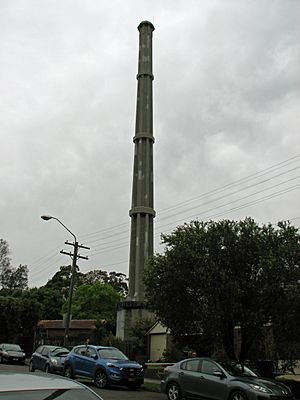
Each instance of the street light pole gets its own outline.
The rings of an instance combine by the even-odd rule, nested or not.
[[[69,292],[68,303],[66,318],[65,323],[64,340],[63,345],[67,346],[69,339],[69,329],[71,320],[71,316],[72,302],[74,288],[76,269],[77,263],[77,259],[80,258],[89,259],[86,257],[78,255],[78,247],[82,248],[89,249],[89,247],[79,245],[76,237],[74,233],[67,227],[57,218],[52,216],[46,215],[42,215],[41,218],[47,221],[51,219],[55,220],[60,224],[72,235],[74,239],[74,243],[65,242],[66,244],[70,244],[74,247],[73,254],[67,253],[62,250],[61,253],[72,256],[72,260],[71,275]]]

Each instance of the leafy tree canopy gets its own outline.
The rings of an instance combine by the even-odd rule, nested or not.
[[[251,217],[239,222],[229,220],[204,222],[194,221],[179,227],[169,235],[162,235],[162,241],[165,245],[164,254],[157,254],[149,262],[144,274],[147,299],[160,320],[169,328],[177,341],[197,349],[199,353],[210,354],[222,348],[231,359],[237,356],[234,348],[233,333],[234,326],[240,326],[242,337],[242,344],[239,357],[242,361],[247,357],[256,338],[261,337],[264,326],[271,321],[274,326],[279,326],[284,315],[286,331],[292,329],[291,338],[300,337],[299,317],[299,278],[299,265],[300,257],[299,234],[296,228],[285,222],[281,222],[275,227],[270,224],[259,226]]]
[[[72,267],[73,266],[70,265],[66,266],[61,266],[59,271],[55,273],[53,277],[46,283],[45,288],[50,288],[59,291],[64,299],[67,299],[69,295],[69,292],[71,276]],[[83,274],[79,272],[78,266],[76,272],[76,277],[74,285],[75,290],[78,286],[82,284],[82,280]]]
[[[47,287],[42,287],[38,288],[33,288],[29,289],[22,294],[23,298],[29,299],[37,302],[40,306],[40,310],[39,319],[62,319],[62,314],[61,312],[64,301],[62,296],[59,290]]]
[[[110,285],[97,282],[93,285],[83,285],[79,286],[74,294],[72,305],[72,313],[73,319],[94,319],[110,321],[115,321],[118,301],[120,301],[120,294]],[[67,301],[64,305],[63,310],[65,312],[67,308]]]
[[[119,293],[123,296],[126,296],[128,292],[127,278],[125,274],[121,273],[113,272],[108,273],[107,271],[103,271],[99,269],[97,270],[93,270],[86,273],[82,276],[81,283],[84,284],[90,284],[92,285],[96,283],[105,283],[110,285]]]
[[[16,291],[25,290],[28,286],[28,266],[20,264],[17,268],[12,267],[10,258],[9,257],[10,252],[8,243],[4,240],[0,238],[0,289],[4,290],[6,294],[11,294]]]

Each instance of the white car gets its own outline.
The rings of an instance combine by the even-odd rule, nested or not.
[[[62,377],[54,375],[9,372],[5,371],[6,372],[0,372],[0,400],[43,400],[47,399],[66,400],[104,400],[88,387],[78,382]]]

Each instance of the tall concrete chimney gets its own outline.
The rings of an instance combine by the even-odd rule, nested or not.
[[[117,317],[117,330],[116,335],[126,341],[130,341],[130,327],[135,320],[146,317],[150,315],[149,311],[145,308],[144,299],[144,293],[143,276],[145,263],[149,257],[153,255],[153,220],[155,216],[155,212],[153,206],[153,146],[154,142],[153,131],[153,100],[152,85],[154,77],[152,71],[152,34],[154,30],[154,26],[149,21],[142,21],[138,27],[139,33],[139,56],[138,60],[136,120],[134,141],[134,162],[133,169],[132,202],[129,213],[131,220],[131,229],[129,263],[129,294],[125,301],[120,302]]]
[[[137,94],[136,117],[135,135],[133,139],[135,148],[134,153],[133,181],[132,190],[132,206],[129,212],[131,219],[131,232],[130,247],[129,270],[129,294],[128,299],[140,301],[144,300],[143,272],[145,263],[149,256],[153,256],[153,219],[155,216],[155,212],[153,208],[153,145],[154,141],[153,132],[153,106],[152,83],[154,78],[152,71],[152,34],[154,27],[150,22],[144,21],[137,27],[140,33],[139,44],[139,55],[137,81],[138,79]]]

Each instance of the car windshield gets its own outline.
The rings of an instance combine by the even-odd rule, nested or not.
[[[256,377],[257,375],[250,369],[244,365],[238,362],[222,361],[218,361],[219,364],[231,375],[235,376],[239,376]]]
[[[77,389],[69,389],[35,390],[25,390],[9,392],[0,392],[0,399],[7,400],[55,400],[53,399],[62,400],[99,400],[99,397],[90,391],[83,388]]]
[[[107,348],[105,349],[98,349],[99,354],[101,358],[108,359],[124,360],[128,360],[128,359],[120,350],[116,349],[113,349]]]
[[[54,356],[58,356],[65,355],[69,353],[69,350],[65,348],[61,347],[60,347],[53,349],[51,352],[52,355]]]
[[[19,345],[11,344],[6,344],[3,346],[4,350],[9,351],[21,351],[21,349]]]

